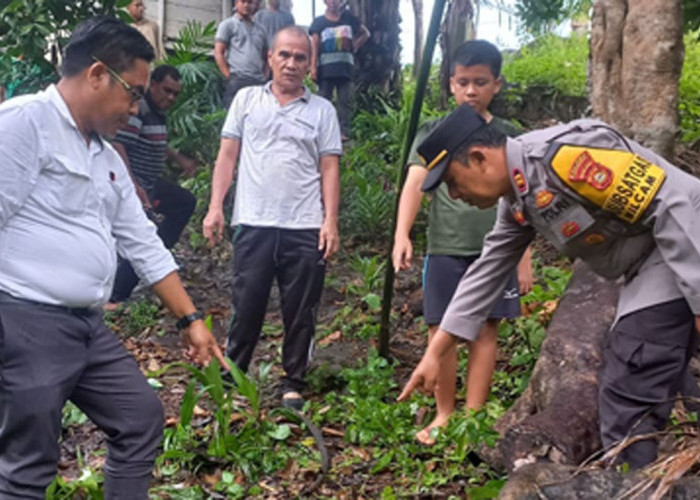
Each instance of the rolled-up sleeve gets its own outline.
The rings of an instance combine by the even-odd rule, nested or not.
[[[0,229],[4,226],[12,215],[20,209],[27,197],[34,187],[41,169],[41,143],[38,131],[24,109],[18,106],[0,112],[0,167]]]
[[[243,135],[243,119],[246,109],[246,105],[249,99],[248,95],[251,88],[244,88],[239,91],[234,98],[228,112],[222,129],[221,136],[223,138],[242,139]]]
[[[342,155],[342,145],[340,128],[335,108],[329,104],[323,108],[321,116],[321,122],[319,125],[319,133],[317,137],[317,147],[319,152],[319,156],[329,156],[334,155],[338,156]]]
[[[121,183],[122,197],[112,223],[112,233],[116,240],[118,253],[131,263],[138,276],[149,285],[155,284],[172,272],[177,270],[177,266],[170,251],[165,246],[157,234],[157,228],[147,217],[137,196],[133,185],[130,181],[124,166],[124,171],[120,177],[128,182]]]
[[[475,340],[498,298],[502,295],[510,274],[517,265],[522,255],[534,236],[534,229],[529,226],[521,226],[512,217],[509,203],[504,199],[500,199],[497,221],[493,229],[486,237],[481,255],[469,268],[461,280],[445,313],[439,328],[455,336],[468,340]]]

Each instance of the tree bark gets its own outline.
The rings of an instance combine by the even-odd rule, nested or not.
[[[447,101],[450,95],[450,87],[449,82],[452,62],[451,60],[452,54],[459,45],[471,37],[473,38],[474,30],[472,22],[474,15],[474,9],[471,0],[451,0],[448,6],[441,29],[440,42],[440,46],[442,54],[441,73],[441,106],[444,110],[447,106]]]
[[[371,37],[366,44],[362,47],[357,55],[356,68],[357,82],[360,86],[361,91],[373,86],[386,94],[399,89],[401,78],[400,55],[400,44],[399,37],[400,31],[399,0],[350,0],[349,4],[352,11],[370,31]]]
[[[414,47],[413,70],[414,77],[418,74],[418,69],[420,65],[423,51],[423,41],[424,37],[423,22],[423,0],[412,0],[414,16]]]
[[[502,437],[494,448],[481,450],[483,457],[493,467],[510,472],[526,464],[542,461],[548,461],[563,464],[578,464],[600,448],[598,424],[598,372],[601,361],[602,342],[615,316],[619,285],[596,276],[584,263],[576,262],[570,283],[551,321],[527,389],[514,405],[494,426]]]
[[[644,144],[669,159],[673,159],[673,148],[678,129],[678,86],[683,60],[683,22],[681,0],[594,0],[590,47],[591,51],[591,103],[594,114],[603,120],[616,126],[626,135]]]

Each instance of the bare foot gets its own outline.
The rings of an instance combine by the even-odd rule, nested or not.
[[[416,439],[422,444],[428,446],[434,445],[436,441],[435,437],[441,428],[445,427],[448,423],[449,417],[436,416],[435,418],[428,426],[416,433]]]
[[[104,312],[112,312],[117,310],[121,308],[123,303],[119,302],[108,302],[102,306]]]

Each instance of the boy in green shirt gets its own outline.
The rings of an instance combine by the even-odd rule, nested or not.
[[[438,329],[440,322],[460,279],[471,263],[479,257],[485,236],[493,227],[496,217],[496,208],[481,210],[450,197],[446,186],[443,182],[433,194],[428,217],[428,246],[423,275],[424,301],[424,319],[428,326],[429,343]],[[451,71],[450,87],[458,106],[467,103],[491,124],[510,137],[519,135],[521,131],[510,123],[491,115],[487,108],[501,87],[501,54],[495,46],[483,40],[473,40],[461,44],[454,53]],[[498,325],[501,319],[517,317],[520,313],[519,295],[528,293],[532,287],[532,275],[530,254],[528,250],[492,312],[476,340],[469,344],[469,363],[467,373],[467,409],[480,409],[488,396],[496,358]],[[442,120],[422,124],[414,140],[408,162],[409,172],[401,194],[392,259],[396,272],[411,267],[413,253],[410,231],[422,203],[423,193],[420,188],[429,172],[416,152],[417,147]],[[453,347],[441,369],[435,394],[437,412],[433,421],[415,436],[423,444],[433,444],[431,430],[445,425],[455,406],[457,350]]]

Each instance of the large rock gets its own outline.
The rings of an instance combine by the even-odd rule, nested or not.
[[[527,389],[509,411],[494,426],[502,437],[493,449],[482,449],[482,456],[493,467],[510,472],[526,464],[542,461],[577,465],[600,448],[598,421],[598,372],[600,367],[602,343],[615,316],[619,288],[617,284],[598,277],[584,264],[577,262],[570,283],[552,319]]]

